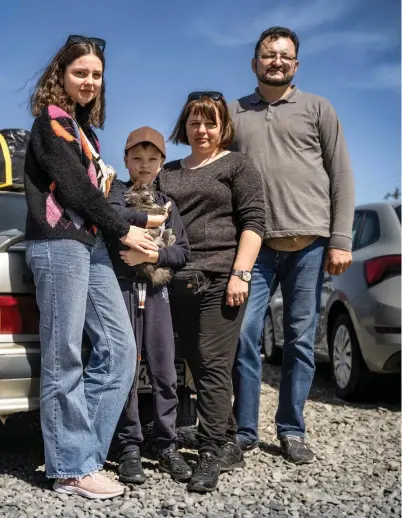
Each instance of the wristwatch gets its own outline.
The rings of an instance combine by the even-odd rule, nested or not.
[[[251,280],[251,272],[246,270],[232,270],[231,274],[236,276],[240,278],[242,280],[246,282],[250,282]]]

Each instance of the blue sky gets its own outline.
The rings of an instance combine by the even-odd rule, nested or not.
[[[252,92],[256,82],[250,67],[255,41],[263,30],[273,25],[285,25],[296,31],[301,41],[299,58],[300,66],[295,81],[300,88],[329,98],[339,114],[346,136],[356,178],[358,203],[381,199],[389,191],[400,185],[401,158],[400,105],[401,68],[400,63],[400,0],[287,0],[206,0],[199,2],[184,0],[152,0],[143,2],[131,0],[71,0],[67,2],[14,0],[1,6],[0,128],[18,127],[30,129],[32,122],[26,103],[34,85],[30,79],[42,69],[70,33],[101,37],[107,40],[106,55],[107,117],[105,131],[98,131],[104,160],[114,166],[122,179],[127,178],[122,152],[127,135],[132,129],[144,125],[153,126],[168,137],[188,93],[193,90],[210,89],[222,91],[228,101]],[[168,144],[168,160],[185,155],[188,149]]]

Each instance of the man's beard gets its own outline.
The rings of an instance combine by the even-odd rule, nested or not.
[[[285,73],[283,74],[283,78],[281,79],[274,78],[266,75],[268,71],[268,70],[262,74],[257,72],[256,74],[259,81],[264,84],[271,86],[278,87],[286,86],[290,84],[294,76],[294,74],[289,73]]]

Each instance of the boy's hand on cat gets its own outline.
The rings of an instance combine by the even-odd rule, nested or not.
[[[119,252],[122,259],[128,266],[133,266],[141,264],[145,262],[150,263],[156,263],[159,257],[158,252],[152,251],[148,253],[146,252],[141,252],[137,250],[127,250],[125,251],[121,251]]]
[[[167,219],[171,211],[171,209],[172,205],[170,201],[165,204],[164,209],[165,209],[165,213],[161,215],[148,215],[148,219],[146,227],[149,228],[157,228],[163,224]]]
[[[134,226],[130,226],[130,229],[128,233],[120,239],[121,242],[131,248],[146,254],[149,255],[149,251],[158,251],[158,246],[154,243],[154,239],[148,234],[146,229]]]

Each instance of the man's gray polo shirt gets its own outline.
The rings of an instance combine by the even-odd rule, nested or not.
[[[234,125],[235,135],[233,149],[248,154],[262,175],[266,210],[266,239],[278,237],[316,235],[330,238],[330,247],[350,250],[354,205],[354,181],[345,141],[338,117],[329,101],[313,94],[305,93],[294,87],[287,97],[271,103],[264,102],[257,90],[252,94],[231,103],[229,109]]]

